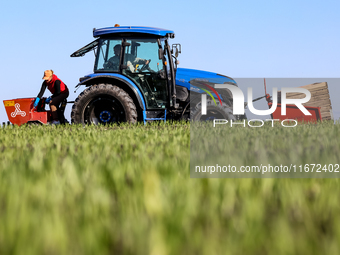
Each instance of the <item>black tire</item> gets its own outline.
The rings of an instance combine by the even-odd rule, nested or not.
[[[201,102],[198,103],[190,109],[190,119],[193,121],[207,121],[215,119],[219,119],[234,120],[236,119],[234,115],[232,113],[232,109],[228,106],[224,104],[222,106],[218,101],[216,106],[215,102],[211,100],[207,100],[207,113],[206,115],[202,115],[201,110]]]
[[[93,85],[82,92],[75,101],[71,113],[71,122],[77,124],[107,124],[127,122],[132,123],[137,123],[137,109],[131,97],[122,89],[116,86],[109,84],[99,84],[97,85]]]

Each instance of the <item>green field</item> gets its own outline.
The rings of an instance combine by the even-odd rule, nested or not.
[[[196,179],[190,178],[189,166],[190,158],[190,124],[184,122],[166,124],[107,126],[37,126],[10,127],[0,128],[0,254],[156,254],[340,254],[340,179]],[[248,128],[228,130],[227,137],[237,145],[227,151],[241,163],[257,164],[268,158],[283,158],[286,163],[300,155],[304,155],[303,162],[328,161],[340,160],[340,124],[307,125],[287,130],[266,127],[254,130]],[[282,132],[296,141],[296,146],[282,148],[275,143],[282,140]],[[256,148],[257,154],[253,154],[252,148]]]

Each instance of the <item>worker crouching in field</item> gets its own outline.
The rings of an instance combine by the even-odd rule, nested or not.
[[[69,96],[69,91],[66,85],[54,74],[52,70],[46,70],[44,73],[43,79],[44,81],[41,87],[41,89],[34,103],[34,107],[37,107],[40,100],[44,93],[47,87],[52,94],[52,96],[47,99],[46,99],[45,103],[49,103],[50,108],[52,115],[53,120],[52,120],[51,124],[56,124],[54,125],[61,124],[59,120],[61,116],[58,116],[58,109],[61,102]]]

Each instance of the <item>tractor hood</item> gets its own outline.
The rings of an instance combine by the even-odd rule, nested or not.
[[[237,83],[231,78],[230,77],[211,72],[203,71],[199,70],[182,68],[178,68],[176,72],[176,85],[185,87],[192,91],[198,90],[197,92],[201,91],[195,86],[189,83],[193,80],[216,84],[221,84],[226,83],[233,84],[237,87]]]

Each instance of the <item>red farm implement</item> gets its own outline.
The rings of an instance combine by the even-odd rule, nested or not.
[[[52,119],[51,111],[45,109],[45,102],[46,98],[42,98],[37,108],[34,108],[33,106],[35,98],[18,98],[20,99],[5,100],[3,101],[9,121],[13,124],[20,126],[26,123],[31,124],[48,124]],[[66,102],[63,102],[58,110],[61,111],[62,115],[66,105]]]
[[[306,89],[311,93],[311,99],[307,103],[302,104],[312,115],[304,115],[300,109],[295,105],[286,105],[286,115],[282,115],[281,110],[281,91],[278,92],[278,102],[276,110],[271,114],[272,119],[284,120],[288,119],[292,119],[296,120],[300,122],[307,122],[316,123],[317,121],[328,120],[332,120],[332,112],[331,103],[329,98],[329,94],[328,87],[326,82],[321,82],[300,87]],[[285,98],[292,99],[300,99],[306,96],[302,93],[288,93]],[[266,98],[269,108],[271,108],[273,104],[271,97],[266,90],[266,81],[264,80]]]

